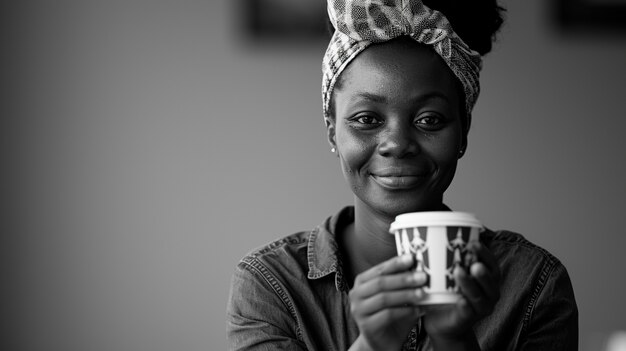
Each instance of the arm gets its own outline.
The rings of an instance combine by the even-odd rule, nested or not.
[[[257,351],[266,350],[282,350],[301,351],[307,349],[297,337],[297,324],[285,303],[275,291],[269,281],[255,267],[242,262],[237,267],[232,279],[230,294],[227,306],[227,326],[228,350],[235,350]]]
[[[547,277],[546,282],[530,311],[530,315],[526,317],[523,333],[525,336],[520,346],[521,351],[539,350],[562,351],[578,350],[578,311],[570,278],[564,266],[557,262]]]

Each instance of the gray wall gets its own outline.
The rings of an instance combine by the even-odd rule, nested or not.
[[[311,227],[353,200],[325,140],[320,108],[320,62],[325,43],[250,46],[236,35],[240,19],[233,1],[30,1],[0,5],[3,50],[1,122],[2,198],[7,206],[1,224],[3,315],[10,328],[2,341],[14,351],[133,350],[224,350],[224,314],[230,275],[238,259],[247,251],[274,238]],[[568,267],[577,294],[583,347],[597,334],[626,328],[625,248],[626,148],[625,128],[626,36],[606,36],[595,33],[561,36],[550,27],[545,0],[508,1],[509,19],[495,51],[485,61],[482,96],[475,110],[469,149],[446,200],[454,209],[475,211],[489,227],[516,230],[557,255]]]

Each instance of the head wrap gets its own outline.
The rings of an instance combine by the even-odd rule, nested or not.
[[[442,13],[429,8],[420,0],[327,0],[329,18],[335,30],[323,59],[323,79],[322,92],[324,120],[328,123],[330,101],[335,83],[343,70],[358,54],[372,44],[384,42],[402,36],[409,36],[417,42],[431,46],[443,59],[461,83],[464,89],[467,126],[469,128],[471,112],[479,94],[479,74],[482,64],[480,54],[469,48],[453,30],[451,25]]]

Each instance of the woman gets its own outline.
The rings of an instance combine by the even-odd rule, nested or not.
[[[501,23],[501,8],[492,0],[423,1],[413,0],[328,0],[329,16],[335,30],[323,62],[323,111],[331,149],[338,157],[345,178],[355,195],[355,202],[310,231],[293,234],[254,251],[241,260],[234,274],[228,306],[228,338],[232,350],[577,350],[577,309],[569,277],[563,265],[549,253],[511,232],[486,230],[472,249],[478,258],[467,271],[458,268],[453,272],[462,296],[456,305],[428,310],[419,306],[426,277],[409,269],[414,265],[412,257],[397,257],[394,237],[387,232],[398,213],[449,210],[443,202],[443,195],[453,179],[458,161],[465,153],[472,110],[479,92],[478,75],[481,65],[481,56],[490,51],[492,40]]]

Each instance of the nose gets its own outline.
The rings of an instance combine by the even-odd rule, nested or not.
[[[413,156],[419,153],[419,144],[418,144],[416,132],[413,127],[402,123],[388,123],[380,138],[378,146],[378,151],[381,156],[399,158]]]

